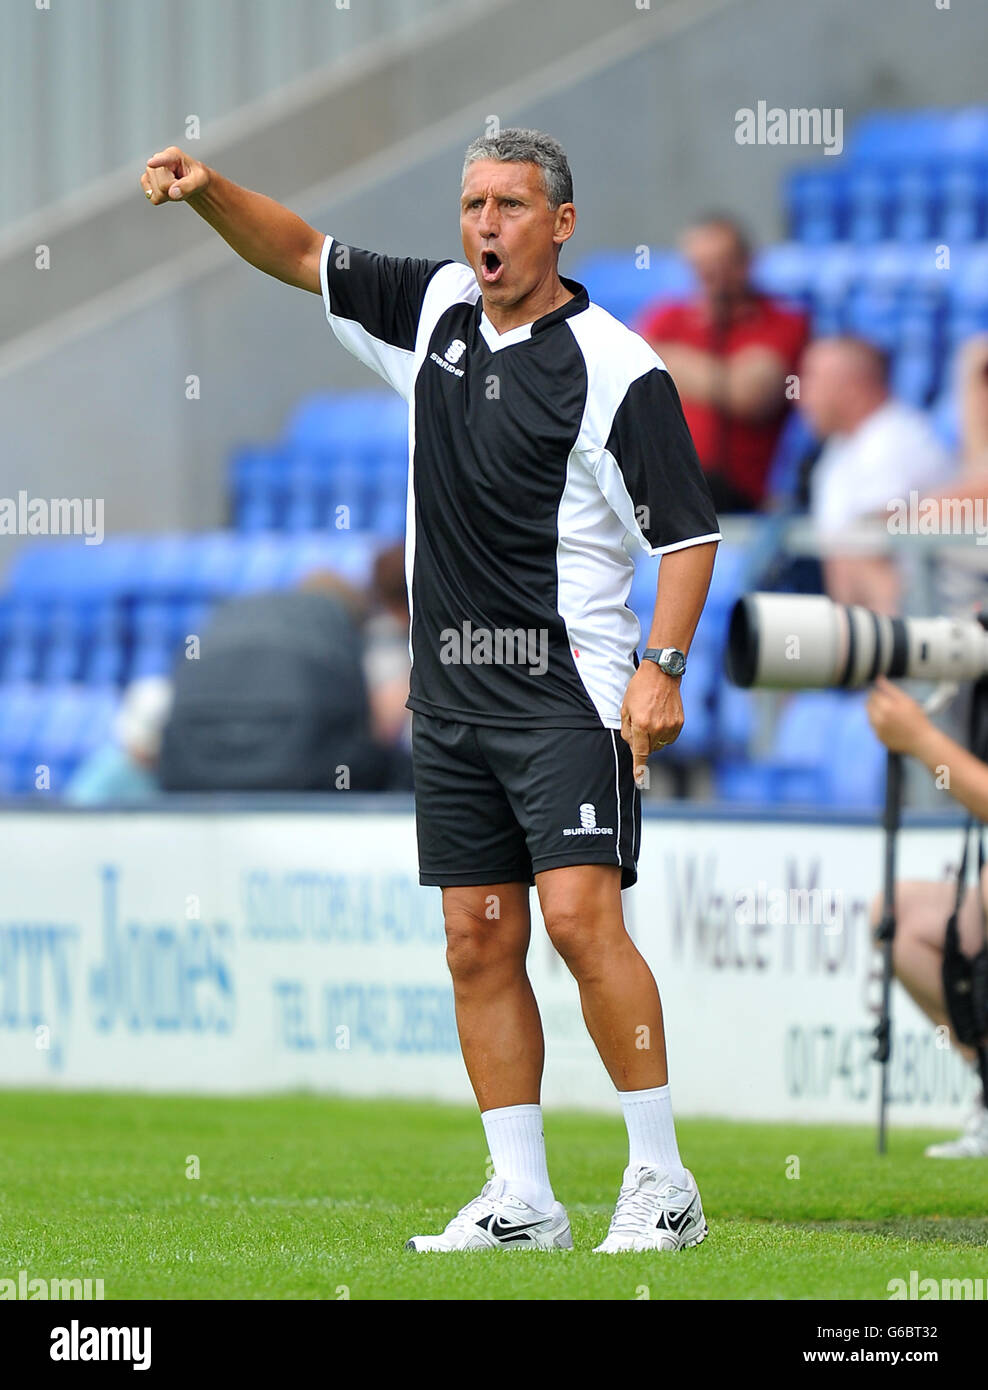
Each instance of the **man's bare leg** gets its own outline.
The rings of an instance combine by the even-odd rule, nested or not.
[[[628,934],[623,917],[620,885],[621,871],[618,865],[584,865],[548,870],[535,876],[547,933],[578,983],[584,1020],[610,1077],[620,1093],[667,1085],[668,1075],[661,1002],[652,972]]]
[[[677,1250],[698,1244],[706,1237],[707,1227],[696,1182],[683,1163],[678,1148],[668,1082],[664,1027],[659,993],[651,971],[627,932],[622,912],[620,865],[600,864],[558,868],[537,873],[536,882],[548,935],[578,983],[584,1020],[618,1094],[628,1134],[628,1160],[609,1231],[594,1253],[616,1253],[639,1250]]]
[[[515,1105],[539,1103],[544,1057],[544,1040],[540,1017],[525,965],[531,927],[528,884],[504,883],[481,886],[445,887],[442,892],[447,942],[447,959],[453,983],[458,1034],[466,1068],[481,1111]]]
[[[525,964],[530,937],[529,884],[503,883],[480,886],[443,888],[443,902],[447,939],[447,958],[453,981],[458,1032],[464,1061],[479,1105],[495,1176],[504,1180],[505,1190],[532,1208],[514,1212],[514,1221],[529,1221],[533,1213],[555,1212],[556,1227],[565,1226],[564,1244],[571,1241],[565,1213],[555,1206],[546,1160],[540,1093],[544,1056],[544,1039],[539,1013]],[[512,1221],[511,1211],[503,1220]]]
[[[415,1250],[455,1250],[480,1246],[545,1249],[572,1248],[572,1237],[565,1209],[555,1201],[547,1169],[540,1097],[544,1044],[541,1022],[525,964],[530,935],[529,885],[512,882],[479,886],[443,888],[443,907],[447,939],[447,958],[453,982],[457,1025],[463,1058],[480,1108],[495,1178],[439,1235],[413,1236],[407,1244]]]

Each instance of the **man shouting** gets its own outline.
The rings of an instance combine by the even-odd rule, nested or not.
[[[545,1042],[525,964],[530,935],[529,889],[535,884],[548,934],[578,983],[585,1022],[620,1098],[631,1148],[610,1230],[598,1251],[675,1250],[700,1243],[707,1231],[697,1186],[678,1151],[668,1085],[661,1006],[654,978],[623,925],[621,891],[636,882],[641,820],[639,784],[649,753],[676,740],[684,722],[679,686],[720,540],[714,508],[670,377],[648,343],[590,301],[584,286],[557,273],[559,254],[577,222],[568,160],[558,142],[541,132],[511,129],[468,146],[461,179],[460,221],[465,263],[379,255],[324,236],[272,200],[234,184],[174,147],[153,156],[140,180],[152,204],[187,201],[247,262],[290,284],[322,295],[329,323],[342,344],[395,388],[410,406],[406,573],[410,603],[410,690],[420,883],[440,886],[461,1048],[480,1111],[496,1174],[438,1235],[411,1236],[411,1250],[571,1248],[570,1224],[547,1171],[540,1098]],[[639,624],[626,603],[633,572],[629,543],[662,557],[646,660],[638,662]]]

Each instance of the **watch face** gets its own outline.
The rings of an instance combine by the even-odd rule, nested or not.
[[[663,660],[661,664],[666,673],[672,676],[676,676],[680,675],[684,672],[686,664],[685,658],[681,652],[677,651],[671,651]]]

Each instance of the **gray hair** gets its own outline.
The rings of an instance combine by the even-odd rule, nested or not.
[[[541,169],[548,208],[554,212],[562,203],[573,202],[572,178],[567,158],[562,146],[552,137],[540,131],[520,128],[507,128],[495,136],[481,136],[470,143],[466,150],[461,182],[465,181],[469,166],[478,160],[489,159],[505,162],[533,163]]]

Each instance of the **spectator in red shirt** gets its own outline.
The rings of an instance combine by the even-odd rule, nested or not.
[[[785,389],[787,375],[794,374],[809,333],[807,320],[757,291],[750,283],[750,244],[743,230],[729,217],[712,214],[688,228],[681,246],[697,277],[700,291],[693,300],[660,304],[645,311],[635,326],[664,361],[679,391],[690,430],[719,513],[756,510],[765,499],[767,475],[789,404]]]

